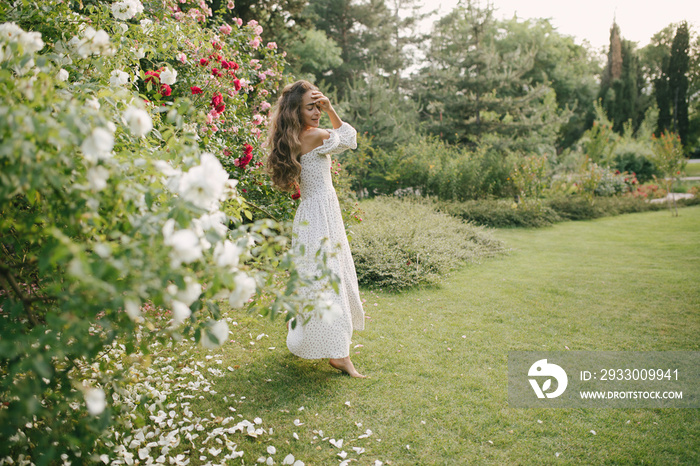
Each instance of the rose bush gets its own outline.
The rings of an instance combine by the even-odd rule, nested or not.
[[[230,306],[272,315],[315,304],[301,301],[295,290],[306,283],[295,272],[281,223],[251,214],[251,194],[261,213],[274,204],[277,219],[289,218],[290,195],[274,193],[255,162],[269,104],[281,80],[281,59],[272,48],[260,48],[258,24],[237,24],[220,32],[201,26],[209,13],[174,1],[143,2],[128,0],[116,2],[17,2],[0,5],[0,320],[0,459],[40,464],[96,462],[118,454],[103,442],[101,451],[95,451],[96,441],[111,422],[126,366],[107,370],[99,355],[117,341],[128,355],[148,355],[150,340],[193,338],[207,348],[221,345],[229,333],[218,306],[225,299]],[[281,269],[289,279],[281,289],[272,282]],[[262,291],[272,296],[263,307],[254,298]],[[89,380],[81,376],[84,366],[94,367],[95,376]],[[137,337],[136,327],[147,329],[145,338]],[[233,161],[252,155],[245,165]],[[220,96],[219,105],[211,106],[214,96]]]

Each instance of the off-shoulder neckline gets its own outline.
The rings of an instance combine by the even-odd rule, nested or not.
[[[308,152],[299,156],[299,160],[300,159],[306,155],[307,155],[311,154],[319,149],[324,147],[332,138],[333,136],[333,132],[332,134],[331,130],[325,130],[329,132],[329,137],[323,140],[322,144],[314,148]]]

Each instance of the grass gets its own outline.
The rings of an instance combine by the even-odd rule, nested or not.
[[[684,171],[684,175],[687,176],[700,176],[700,163],[688,163]]]
[[[440,288],[426,288],[397,294],[363,289],[368,329],[355,333],[351,354],[358,369],[372,378],[358,381],[339,374],[324,361],[299,360],[286,351],[284,323],[234,313],[233,342],[223,346],[223,367],[234,364],[236,369],[213,382],[217,395],[192,400],[192,410],[230,416],[229,405],[245,418],[259,416],[273,433],[263,438],[242,438],[238,449],[245,450],[246,465],[265,455],[268,444],[277,446],[276,465],[288,452],[310,465],[337,464],[342,449],[361,466],[379,460],[392,465],[437,464],[700,464],[700,411],[693,409],[510,409],[507,400],[507,355],[510,350],[700,350],[700,314],[700,207],[687,207],[675,219],[666,211],[641,213],[581,222],[565,222],[546,229],[499,230],[495,235],[513,249],[508,255],[464,268],[448,277]],[[340,450],[321,438],[345,439]],[[365,448],[361,455],[352,451],[352,446]],[[368,438],[359,438],[368,428],[373,432]]]

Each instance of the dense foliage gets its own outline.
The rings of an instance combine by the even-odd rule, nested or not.
[[[426,284],[437,284],[440,278],[452,270],[465,263],[474,262],[503,251],[503,244],[493,238],[490,232],[446,214],[437,212],[432,206],[406,198],[402,199],[380,197],[361,204],[365,213],[365,221],[356,227],[351,245],[359,282],[368,286],[393,290],[400,290],[407,287]]]

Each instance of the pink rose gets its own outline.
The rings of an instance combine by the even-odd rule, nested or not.
[[[265,101],[261,103],[261,111],[265,111],[271,108],[271,104],[269,102]]]
[[[186,54],[181,52],[177,54],[177,60],[184,64],[187,60]]]
[[[260,35],[262,34],[263,30],[262,26],[259,26],[259,25],[254,28],[254,33],[259,36]]]
[[[235,18],[234,20],[239,27],[241,27],[243,24],[243,20],[240,18]]]
[[[267,48],[271,50],[275,50],[277,49],[277,45],[276,42],[268,42],[267,47]]]
[[[263,122],[263,118],[262,115],[258,114],[254,115],[252,120],[253,124],[258,125],[262,123]]]
[[[232,28],[230,25],[226,24],[224,24],[219,29],[221,33],[227,35],[231,33],[232,32]]]
[[[229,0],[228,5],[227,3],[227,7],[228,9],[232,9],[236,6],[235,5],[233,0]]]
[[[255,37],[254,39],[249,42],[249,44],[252,48],[257,49],[260,45],[261,40],[260,39],[259,37]]]

